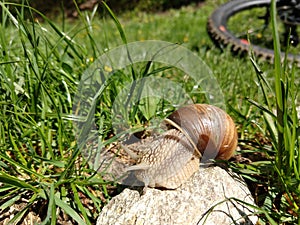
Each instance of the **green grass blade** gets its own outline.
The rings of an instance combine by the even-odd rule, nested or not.
[[[98,212],[102,211],[101,210],[102,201],[98,198],[92,193],[91,193],[87,187],[78,186],[77,188],[91,199]]]
[[[30,203],[28,204],[15,215],[14,216],[8,223],[9,224],[18,224],[22,221],[24,216],[29,210],[32,205],[32,203]]]
[[[57,221],[56,216],[56,212],[55,195],[55,185],[53,182],[50,186],[49,194],[48,199],[48,206],[46,218],[42,221],[41,225],[52,224],[50,225],[55,225]]]
[[[15,166],[15,167],[25,171],[29,174],[33,175],[40,178],[44,178],[44,176],[43,175],[36,172],[32,169],[27,168],[25,163],[25,165],[19,163],[15,161],[11,158],[4,154],[3,155],[0,151],[0,159],[4,160],[8,162],[12,165]]]
[[[275,81],[275,88],[277,100],[277,105],[278,103],[279,110],[283,111],[283,102],[281,84],[281,76],[282,72],[281,63],[281,55],[280,40],[277,27],[278,28],[276,16],[277,16],[276,4],[276,0],[272,0],[271,3],[271,20],[272,30],[274,49],[274,53]]]
[[[16,152],[18,159],[22,165],[26,165],[27,164],[26,159],[25,159],[20,151],[20,147],[18,147],[16,141],[15,143],[15,139],[12,135],[10,131],[9,134],[10,141],[11,143],[14,148],[15,153]]]
[[[91,222],[90,222],[88,217],[86,213],[86,210],[82,204],[80,200],[78,192],[76,187],[75,184],[71,183],[71,188],[74,195],[74,200],[78,208],[82,214],[83,218],[84,217],[86,224],[91,225]]]
[[[80,216],[70,205],[63,201],[62,201],[56,194],[54,198],[55,200],[55,204],[58,206],[67,214],[79,224],[86,224],[85,222]]]
[[[106,1],[102,1],[102,3],[105,7],[105,8],[109,13],[109,14],[113,20],[119,32],[121,38],[124,44],[127,44],[127,39],[124,31],[121,24],[116,16],[110,8],[105,2]]]
[[[17,202],[21,197],[20,195],[17,195],[13,197],[0,205],[0,210],[3,211],[7,208],[8,208]]]
[[[284,124],[283,117],[284,109],[284,105],[282,85],[282,77],[281,56],[280,41],[278,32],[277,27],[276,12],[276,0],[272,0],[271,3],[271,18],[272,30],[274,49],[274,63],[275,85],[276,100],[277,112],[277,122],[278,136],[278,140],[276,160],[280,169],[279,170],[281,171],[283,155],[283,128]]]
[[[39,189],[33,186],[27,182],[21,180],[15,177],[9,175],[2,172],[0,172],[0,182],[6,184],[8,184],[15,187],[23,189],[28,189],[33,191],[34,192],[38,193],[39,191]]]
[[[253,66],[254,66],[256,73],[259,84],[259,86],[263,94],[264,100],[269,109],[272,109],[272,105],[271,105],[269,93],[273,95],[271,86],[267,80],[264,74],[259,67],[255,61],[251,58],[250,59],[251,61]]]
[[[0,5],[3,11],[4,10],[6,14],[7,16],[8,14],[8,16],[16,27],[19,28],[19,24],[18,21],[9,10],[2,1],[1,3],[0,1]]]

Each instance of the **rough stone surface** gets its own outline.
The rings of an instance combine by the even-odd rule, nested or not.
[[[207,224],[214,225],[241,224],[239,225],[254,224],[257,222],[257,217],[253,215],[253,210],[244,203],[245,202],[254,206],[254,202],[248,189],[242,179],[234,173],[230,173],[219,167],[214,166],[212,167],[202,167],[185,183],[176,190],[162,190],[150,188],[146,189],[144,194],[140,194],[137,190],[126,189],[120,194],[114,197],[103,209],[97,220],[97,225],[106,225],[110,224],[121,225],[165,225],[163,224],[174,225]]]

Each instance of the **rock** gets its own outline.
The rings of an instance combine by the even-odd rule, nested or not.
[[[247,187],[242,179],[236,174],[228,172],[218,166],[212,167],[202,167],[185,183],[176,190],[163,190],[148,188],[142,196],[137,190],[126,189],[118,195],[112,198],[110,202],[104,207],[97,220],[97,225],[105,225],[109,224],[120,225],[157,225],[166,224],[171,225],[207,224],[216,225],[220,224],[224,225],[231,224],[256,224],[258,218],[254,214],[254,210],[245,203],[256,206]]]

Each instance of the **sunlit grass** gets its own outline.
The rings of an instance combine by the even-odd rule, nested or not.
[[[0,191],[1,213],[8,211],[10,206],[22,203],[21,199],[28,199],[27,205],[11,221],[17,222],[38,204],[44,205],[41,211],[44,220],[43,224],[54,224],[62,215],[62,211],[70,216],[75,223],[93,224],[102,207],[111,198],[107,182],[103,181],[102,176],[89,167],[78,149],[72,122],[75,118],[72,109],[79,82],[84,71],[103,53],[126,42],[149,40],[162,40],[183,45],[201,57],[212,70],[218,81],[224,94],[228,113],[232,115],[238,127],[241,152],[261,153],[269,155],[264,162],[255,162],[246,168],[234,163],[232,167],[242,174],[245,178],[257,183],[270,182],[266,187],[271,193],[262,197],[264,210],[268,210],[278,186],[282,185],[280,190],[287,203],[288,199],[292,200],[292,209],[298,214],[299,199],[292,197],[299,194],[299,162],[299,121],[297,120],[295,108],[299,102],[299,68],[280,67],[282,72],[278,72],[279,62],[275,63],[277,70],[267,63],[234,56],[228,51],[222,52],[213,45],[206,32],[206,18],[218,4],[214,1],[207,1],[201,6],[193,5],[157,14],[140,13],[136,15],[129,12],[112,20],[107,16],[99,18],[96,11],[90,12],[80,12],[78,21],[51,21],[42,15],[39,19],[33,17],[28,19],[22,17],[22,7],[16,16],[10,15],[9,6],[2,3],[2,20],[0,28],[0,109]],[[141,78],[156,70],[154,76],[163,77],[182,84],[185,89],[190,90],[193,84],[187,75],[179,71],[160,64],[143,64],[130,67],[115,73],[111,83],[104,90],[100,99],[101,105],[96,113],[97,123],[99,130],[99,141],[105,144],[111,144],[115,139],[110,139],[113,131],[110,119],[112,105],[116,96],[126,84],[136,78]],[[130,125],[139,127],[150,120],[153,112],[139,106],[131,117]],[[275,114],[276,102],[281,99],[289,106],[286,110],[279,104],[280,113]],[[282,132],[280,156],[276,156],[279,142],[274,129]],[[278,118],[285,125],[282,131],[277,122]],[[193,96],[195,103],[203,99],[199,96]],[[282,181],[273,182],[275,173]],[[282,81],[284,88],[274,91]],[[277,215],[270,212],[270,216],[280,221]],[[280,215],[289,216],[285,211]],[[267,84],[262,82],[262,78],[267,80]],[[277,157],[274,165],[273,157]],[[107,73],[112,69],[107,67]],[[158,111],[164,111],[161,106]],[[262,77],[260,71],[265,72]],[[285,94],[280,97],[280,92]]]

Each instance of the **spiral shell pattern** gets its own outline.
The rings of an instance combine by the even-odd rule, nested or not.
[[[228,160],[234,153],[236,149],[237,145],[237,131],[234,123],[232,119],[226,112],[219,108],[215,106],[206,104],[193,104],[180,108],[172,113],[169,117],[169,119],[176,123],[180,127],[188,134],[197,147],[197,148],[201,153],[203,157],[201,161],[205,161],[211,159],[217,159]]]

